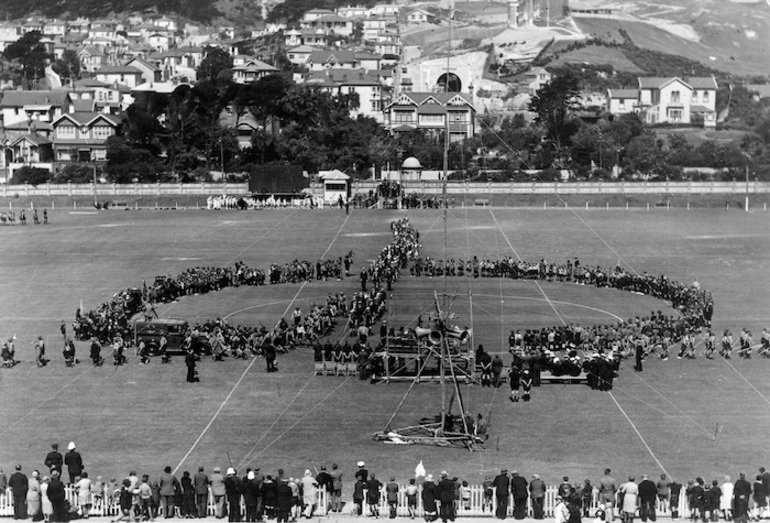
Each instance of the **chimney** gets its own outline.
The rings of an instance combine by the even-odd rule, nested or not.
[[[518,12],[519,4],[518,0],[508,0],[508,28],[514,28],[518,27],[518,20],[519,16]]]

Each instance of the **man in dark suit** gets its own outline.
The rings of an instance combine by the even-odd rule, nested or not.
[[[47,455],[44,462],[45,466],[49,468],[49,473],[55,470],[61,471],[63,463],[63,458],[62,454],[58,450],[58,443],[54,443],[51,445],[52,449]]]
[[[26,475],[21,472],[21,465],[16,465],[14,474],[11,475],[8,482],[8,486],[11,488],[13,500],[13,508],[14,510],[13,519],[27,519],[26,498],[28,490],[28,479]]]
[[[161,474],[159,484],[163,515],[167,519],[173,517],[175,504],[174,500],[176,488],[178,481],[172,473],[172,470],[170,466],[166,466],[163,473]]]
[[[193,478],[193,483],[194,485],[197,514],[198,518],[204,518],[207,514],[207,506],[209,490],[209,478],[204,472],[204,467],[200,466]]]
[[[75,478],[81,475],[84,467],[82,458],[80,454],[77,450],[74,442],[70,442],[68,446],[68,451],[64,457],[64,464],[66,464],[68,468],[69,478],[69,484],[75,484]]]
[[[493,480],[492,485],[495,489],[495,493],[497,504],[496,517],[501,520],[506,518],[509,500],[510,478],[509,480],[507,469],[502,469],[500,473]]]
[[[241,521],[241,514],[240,505],[242,490],[242,486],[241,481],[234,468],[230,467],[227,471],[227,475],[224,481],[228,506],[228,522],[237,522]]]
[[[455,517],[454,505],[455,495],[455,484],[452,480],[448,478],[448,473],[445,471],[441,471],[441,478],[438,484],[438,495],[440,503],[440,516],[443,523],[447,523],[447,521],[454,521]]]
[[[65,505],[66,506],[65,488],[63,483],[60,479],[60,473],[58,470],[54,470],[51,474],[51,480],[48,485],[47,494],[48,498],[52,505],[52,513],[50,519],[51,523],[62,523],[66,521]]]
[[[511,481],[511,491],[514,503],[514,518],[518,520],[524,519],[526,517],[527,507],[527,501],[529,494],[527,481],[524,477],[519,475],[517,471],[513,471]]]

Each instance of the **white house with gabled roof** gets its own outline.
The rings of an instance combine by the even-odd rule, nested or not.
[[[704,127],[716,127],[716,115],[715,105],[717,88],[716,79],[712,76],[683,78],[675,77],[639,77],[637,89],[609,89],[607,95],[607,111],[616,115],[637,112],[644,123],[653,124],[665,123],[682,124],[691,124],[693,115],[699,115],[703,120]]]
[[[460,141],[475,135],[475,108],[470,94],[454,92],[402,92],[398,97],[384,108],[385,126],[392,132],[408,132],[416,129],[442,133],[449,124],[450,141]]]

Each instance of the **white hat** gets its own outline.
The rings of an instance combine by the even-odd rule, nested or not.
[[[235,473],[236,473],[234,468],[231,467],[227,469],[227,475],[235,475]]]
[[[68,445],[68,450],[74,450],[76,446],[75,447],[75,443],[71,441]]]
[[[365,465],[364,461],[359,461],[357,464],[358,467],[364,467]]]

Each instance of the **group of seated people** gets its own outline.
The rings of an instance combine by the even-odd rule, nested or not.
[[[306,193],[298,193],[289,197],[276,197],[273,195],[260,195],[256,194],[245,196],[225,195],[209,196],[206,201],[206,208],[210,210],[231,209],[237,209],[244,210],[249,209],[272,208],[284,208],[288,207],[297,208],[317,208],[323,206],[323,199]]]
[[[511,257],[498,260],[482,260],[475,256],[471,260],[451,259],[447,261],[428,258],[416,258],[410,265],[410,274],[414,276],[464,276],[521,279],[532,279],[548,281],[571,282],[579,284],[614,288],[648,295],[671,302],[672,306],[677,309],[689,328],[698,329],[710,326],[713,313],[713,299],[710,292],[703,290],[696,281],[691,286],[669,279],[665,275],[655,276],[646,273],[633,275],[618,265],[611,270],[597,266],[583,266],[577,258],[561,264],[548,263],[542,258],[539,262],[518,260]]]
[[[312,304],[306,315],[293,313],[291,324],[284,318],[269,332],[265,327],[232,326],[221,320],[198,326],[189,332],[193,348],[203,346],[196,353],[205,352],[221,359],[225,354],[243,358],[249,353],[258,354],[266,339],[280,352],[301,344],[308,344],[331,333],[337,316],[348,316],[351,332],[363,325],[370,326],[384,315],[387,295],[379,286],[386,281],[390,284],[401,267],[418,252],[418,235],[405,218],[391,224],[394,239],[364,271],[371,275],[374,289],[354,294],[349,304],[343,292],[329,294],[325,304]],[[186,270],[176,277],[160,276],[150,285],[144,283],[142,290],[132,288],[115,294],[111,300],[88,312],[77,311],[74,326],[76,339],[112,344],[115,364],[122,364],[126,358],[122,347],[132,345],[131,318],[144,310],[149,320],[154,313],[154,303],[167,303],[186,295],[206,293],[233,286],[265,284],[265,272],[237,261],[232,267],[195,267]],[[268,272],[271,283],[278,283],[335,277],[339,279],[350,270],[354,254],[352,250],[343,257],[331,260],[320,260],[315,263],[295,261],[284,265],[273,264]],[[141,362],[147,359],[145,355],[138,354]]]

